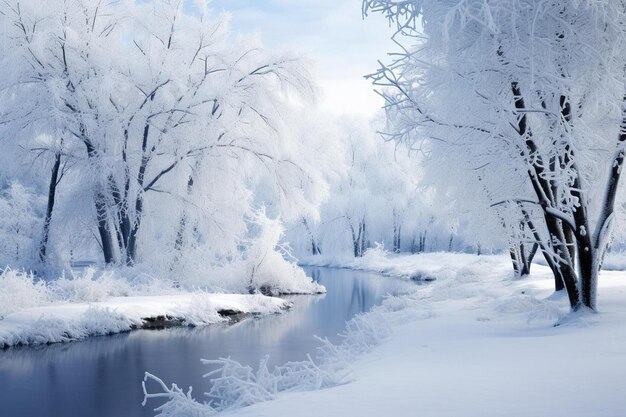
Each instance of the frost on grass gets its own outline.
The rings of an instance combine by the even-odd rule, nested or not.
[[[35,281],[33,274],[25,274],[7,268],[0,276],[0,319],[7,314],[27,308],[43,305],[50,303],[53,297],[49,289],[43,281]]]
[[[317,390],[344,384],[353,380],[351,365],[360,355],[368,352],[390,334],[391,328],[388,322],[388,314],[402,308],[390,298],[391,302],[387,302],[367,313],[356,316],[347,323],[340,342],[335,344],[326,339],[318,338],[319,344],[316,355],[303,361],[291,362],[270,369],[268,365],[269,357],[264,357],[256,368],[242,364],[229,358],[210,360],[203,359],[201,363],[215,368],[202,376],[210,380],[210,390],[204,394],[213,399],[202,404],[192,397],[192,387],[185,391],[174,384],[169,387],[158,377],[147,372],[142,383],[144,394],[144,407],[150,399],[167,401],[155,409],[158,417],[177,417],[184,416],[195,417],[208,416],[227,410],[231,410],[274,399],[281,393]],[[148,391],[148,383],[155,386],[155,391]]]
[[[1,333],[0,338],[0,347],[20,345],[34,345],[69,342],[84,339],[91,336],[99,336],[119,333],[131,330],[137,324],[113,310],[92,306],[87,309],[75,320],[71,321],[56,317],[48,318],[42,316],[35,320],[28,328],[18,328],[15,332]]]
[[[49,281],[39,280],[32,274],[6,269],[0,276],[0,347],[43,344],[74,341],[88,337],[118,333],[142,327],[151,319],[169,321],[189,326],[202,326],[225,321],[222,312],[270,314],[289,308],[289,303],[279,299],[258,294],[228,294],[208,293],[197,289],[193,292],[187,292],[161,281],[141,278],[134,281],[111,271],[97,271],[89,268],[81,274]]]
[[[532,295],[514,295],[498,303],[495,307],[495,312],[506,314],[523,314],[528,316],[527,323],[535,322],[558,323],[562,318],[566,316],[567,312],[563,310],[558,300],[553,300],[549,298],[545,299],[539,299]]]
[[[134,280],[128,277],[121,276],[113,271],[98,271],[94,268],[87,268],[81,273],[72,273],[69,277],[64,274],[57,279],[47,281],[37,278],[33,273],[14,270],[7,268],[0,275],[0,318],[14,312],[30,308],[50,305],[55,303],[72,302],[100,302],[112,297],[124,297],[136,295],[152,295],[175,290],[172,285],[164,281],[153,279]]]

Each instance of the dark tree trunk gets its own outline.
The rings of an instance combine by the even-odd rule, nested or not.
[[[128,245],[126,249],[126,261],[127,265],[131,266],[135,264],[137,260],[137,239],[143,215],[143,206],[145,175],[150,159],[148,152],[148,141],[150,129],[150,124],[146,123],[144,127],[142,142],[142,157],[138,173],[137,180],[139,190],[135,199],[135,221],[132,223],[128,240]]]
[[[401,226],[394,222],[393,231],[393,252],[396,253],[400,253],[401,251]]]
[[[360,236],[361,234],[360,251],[360,256],[363,256],[367,248],[366,241],[366,226],[365,219],[362,219],[361,224],[361,231]]]
[[[49,237],[49,233],[53,210],[55,205],[56,191],[59,180],[59,173],[61,165],[61,153],[57,152],[55,155],[55,161],[53,165],[50,179],[46,214],[44,219],[43,232],[39,250],[39,258],[41,262],[46,262],[47,248]]]
[[[509,251],[510,256],[515,276],[521,276],[520,263],[519,255],[518,252],[514,246],[515,245],[512,245]]]
[[[137,238],[139,230],[140,222],[140,217],[136,221],[134,226],[131,231],[129,238],[129,242],[127,250],[127,258],[126,262],[128,266],[134,265],[137,259]]]
[[[104,262],[108,264],[114,263],[114,247],[108,223],[108,213],[106,201],[106,197],[100,190],[96,190],[94,197],[97,219],[97,226],[101,241],[101,247],[103,252]]]
[[[530,268],[533,260],[537,252],[539,247],[539,243],[534,243],[531,249],[526,258],[525,268],[524,271],[525,271],[524,275],[529,275],[530,273]]]
[[[365,251],[366,246],[365,242],[366,228],[364,219],[361,220],[358,225],[358,233],[355,231],[353,226],[348,217],[349,226],[351,233],[353,244],[353,252],[355,257],[362,257]]]
[[[577,276],[573,260],[569,259],[569,253],[561,222],[551,211],[552,205],[556,203],[552,190],[554,185],[546,178],[545,171],[547,166],[542,159],[531,133],[527,126],[527,117],[524,99],[517,83],[513,82],[511,86],[516,110],[520,111],[518,122],[518,132],[524,142],[530,158],[528,172],[531,184],[541,206],[549,236],[548,242],[551,248],[558,256],[555,260],[555,287],[557,291],[562,284],[566,288],[572,310],[577,310],[580,305],[580,300],[577,282]]]
[[[94,194],[94,201],[96,212],[97,222],[97,226],[100,237],[100,242],[105,264],[115,263],[113,240],[111,236],[109,225],[106,197],[100,185],[97,185]],[[89,140],[85,137],[82,138],[86,146],[88,157],[91,160],[96,160],[97,156],[97,151]]]
[[[310,228],[306,219],[307,218],[303,218],[302,221],[309,236],[311,243],[311,251],[313,255],[321,255],[321,249],[319,245],[316,241],[314,236]]]
[[[361,229],[359,224],[359,234],[357,235],[351,223],[350,224],[350,229],[352,238],[353,246],[353,253],[355,258],[360,256],[359,255],[360,241],[360,237]]]
[[[427,230],[423,230],[425,231],[419,235],[419,239],[418,252],[421,253],[425,252],[426,248],[426,242],[427,234]]]

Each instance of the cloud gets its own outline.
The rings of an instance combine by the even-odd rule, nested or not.
[[[364,22],[361,15],[361,0],[214,0],[211,5],[215,11],[229,11],[232,15],[232,27],[235,32],[259,35],[267,47],[284,48],[302,51],[317,63],[316,72],[325,96],[322,100],[335,112],[374,114],[382,105],[381,99],[373,92],[371,84],[362,80],[363,75],[373,72],[377,67],[377,59],[384,59],[387,51],[394,48],[389,38],[392,33],[385,20],[380,16],[371,16]],[[349,103],[353,97],[354,103]]]

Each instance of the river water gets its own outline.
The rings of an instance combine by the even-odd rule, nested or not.
[[[145,408],[140,405],[143,398],[141,383],[145,371],[155,374],[169,385],[173,382],[186,389],[190,385],[194,387],[195,398],[203,399],[201,393],[207,390],[208,381],[202,378],[202,374],[210,370],[200,363],[200,358],[211,359],[227,357],[255,367],[261,358],[270,355],[270,365],[305,359],[309,353],[313,354],[317,345],[314,335],[335,340],[347,321],[356,314],[367,311],[381,302],[386,295],[398,295],[412,291],[414,283],[363,272],[322,268],[306,268],[308,274],[327,287],[327,294],[312,296],[289,296],[295,307],[284,314],[247,319],[233,325],[198,328],[177,328],[162,330],[140,330],[118,335],[92,338],[81,342],[34,347],[25,347],[0,350],[0,417],[141,417],[154,415],[153,408],[160,404],[156,401],[149,402]]]

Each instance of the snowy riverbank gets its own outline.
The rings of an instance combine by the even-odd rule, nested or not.
[[[38,280],[31,274],[7,269],[0,276],[0,348],[18,345],[28,345],[75,341],[91,336],[119,333],[142,327],[157,327],[175,325],[198,326],[222,322],[234,315],[259,314],[272,314],[287,309],[291,303],[284,300],[259,294],[231,294],[202,291],[198,289],[178,287],[173,283],[145,277],[133,280],[110,271],[85,270],[82,274],[67,278],[63,277],[49,281]]]
[[[288,308],[290,303],[282,299],[260,295],[191,293],[175,295],[116,297],[101,302],[85,303],[57,303],[47,306],[30,308],[6,315],[0,322],[0,348],[18,345],[32,345],[75,341],[91,336],[108,335],[145,327],[155,327],[173,325],[199,326],[224,322],[229,316],[243,314],[269,314],[278,313]]]
[[[321,355],[309,362],[268,372],[262,370],[244,373],[234,365],[222,363],[217,383],[242,388],[222,397],[223,403],[216,409],[229,416],[383,416],[517,416],[622,417],[626,407],[626,272],[602,272],[599,290],[600,313],[569,316],[566,297],[554,294],[547,268],[534,264],[532,277],[513,281],[508,257],[443,254],[427,254],[408,256],[385,255],[379,252],[349,265],[337,263],[333,265],[406,276],[427,274],[436,281],[420,287],[411,295],[387,300],[382,306],[349,322],[346,341],[335,350],[325,345]],[[162,410],[165,415],[179,415],[182,410],[194,410],[196,416],[211,415],[215,410],[192,402],[181,393],[164,391],[171,401]],[[307,383],[297,385],[298,377]]]
[[[349,269],[377,273],[387,276],[410,279],[417,281],[432,281],[438,279],[452,278],[464,272],[464,268],[471,267],[479,267],[483,264],[494,262],[500,266],[503,257],[489,255],[478,257],[472,254],[450,253],[446,252],[430,253],[411,255],[402,254],[398,255],[387,252],[379,248],[367,250],[363,257],[357,258],[352,257],[342,258],[319,256],[312,256],[301,259],[298,264],[305,266],[314,266]]]

